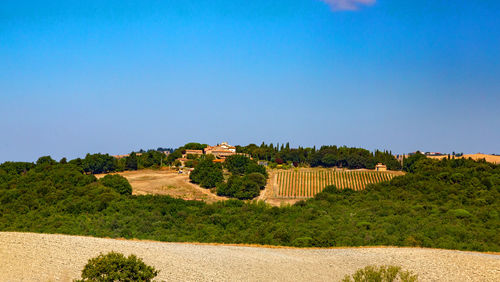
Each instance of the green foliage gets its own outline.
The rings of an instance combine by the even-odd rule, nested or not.
[[[237,198],[241,200],[247,199],[251,199],[259,195],[260,191],[260,186],[254,179],[250,179],[247,175],[242,177],[237,175],[231,175],[226,183],[220,183],[217,187],[217,195],[221,196],[225,196]]]
[[[418,276],[410,271],[403,270],[398,266],[365,266],[367,267],[358,270],[351,276],[348,275],[341,281],[346,282],[388,282],[398,281],[407,282],[414,282],[418,281]]]
[[[26,162],[5,162],[1,164],[0,163],[0,168],[8,174],[18,174],[25,173],[34,167],[36,166],[32,163]]]
[[[204,144],[193,142],[185,144],[182,148],[185,150],[202,150],[208,146],[207,144]]]
[[[131,195],[132,193],[132,188],[130,184],[126,178],[120,175],[115,174],[117,175],[107,175],[105,176],[101,179],[98,181],[103,185],[112,188],[118,193],[124,195]]]
[[[468,218],[472,216],[473,215],[466,210],[464,209],[456,209],[454,210],[450,210],[449,213],[458,218]]]
[[[233,197],[240,199],[252,199],[260,194],[260,190],[265,187],[268,175],[265,167],[260,165],[255,161],[243,155],[234,155],[226,158],[224,165],[232,175],[228,180],[227,183],[220,183],[217,187],[217,194],[221,196]]]
[[[227,157],[224,163],[224,165],[231,173],[236,174],[243,175],[246,171],[247,166],[251,163],[251,160],[247,157],[243,155],[233,155]]]
[[[142,168],[159,167],[164,163],[164,159],[166,163],[166,157],[164,153],[159,151],[153,150],[147,150],[149,151],[143,153],[139,156],[137,156],[137,164],[138,168]]]
[[[81,166],[85,172],[95,174],[111,172],[116,169],[116,159],[108,154],[87,154],[85,158],[81,162]]]
[[[412,246],[496,252],[500,252],[500,166],[491,164],[462,159],[437,161],[423,158],[413,164],[414,172],[394,178],[389,182],[371,185],[364,191],[338,190],[332,185],[311,199],[298,202],[293,206],[274,207],[255,201],[247,202],[231,200],[210,204],[196,201],[186,201],[165,196],[152,195],[138,196],[122,195],[90,175],[85,174],[76,161],[65,164],[14,165],[9,163],[0,165],[0,231],[13,231],[73,234],[103,237],[122,237],[165,241],[237,243],[318,247],[343,246],[371,246],[375,245]],[[249,174],[244,176],[234,175],[228,179],[229,191],[233,186],[241,188],[234,190],[259,193],[259,186]],[[208,171],[216,170],[222,183],[222,168],[208,160]],[[451,176],[457,173],[461,175],[458,182],[452,181]],[[251,198],[252,196],[237,194],[242,198]]]
[[[261,173],[257,172],[253,172],[246,175],[246,176],[248,180],[253,182],[256,183],[261,190],[265,188],[266,184],[266,177]]]
[[[359,148],[354,148],[331,146],[323,146],[317,151],[315,147],[311,148],[290,148],[289,144],[286,146],[275,146],[272,144],[267,145],[263,143],[259,146],[252,144],[245,146],[237,146],[237,152],[246,153],[257,159],[271,161],[280,164],[291,163],[289,164],[317,167],[317,166],[330,167],[338,166],[352,169],[365,168],[373,169],[377,162],[386,164],[389,170],[397,170],[401,169],[401,165],[397,159],[390,152],[377,150],[373,153],[365,149]]]
[[[82,271],[82,280],[76,280],[79,281],[97,281],[101,282],[126,281],[150,281],[160,273],[154,267],[146,265],[141,259],[132,254],[127,257],[120,253],[111,252],[105,255],[101,254],[95,258],[90,259]]]
[[[133,152],[130,154],[125,159],[125,168],[128,170],[137,170],[138,168],[138,161],[137,156],[135,152]]]
[[[403,170],[407,172],[415,172],[416,169],[415,166],[419,161],[426,159],[426,156],[421,153],[418,151],[413,155],[406,159],[405,160],[403,164]]]
[[[54,160],[49,156],[43,156],[38,159],[36,163],[38,165],[53,165],[57,163],[55,160]]]
[[[221,165],[213,162],[213,158],[206,158],[199,163],[190,174],[190,180],[193,182],[198,184],[203,187],[208,188],[213,188],[219,183],[223,181],[223,174]]]

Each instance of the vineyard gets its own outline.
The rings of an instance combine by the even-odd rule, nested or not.
[[[340,189],[349,188],[356,190],[364,190],[367,184],[391,180],[396,175],[390,172],[362,171],[344,171],[322,170],[303,171],[298,170],[294,171],[281,171],[276,174],[276,185],[275,189],[276,197],[283,198],[309,198],[320,192],[327,186],[334,185]]]

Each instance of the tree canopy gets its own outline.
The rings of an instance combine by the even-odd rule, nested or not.
[[[222,166],[218,163],[213,163],[213,158],[207,157],[199,162],[198,164],[190,174],[190,180],[195,183],[199,184],[201,187],[208,188],[213,188],[219,183],[223,181],[223,175]]]
[[[390,181],[367,186],[364,191],[340,190],[333,186],[328,187],[311,199],[300,201],[290,206],[272,207],[262,202],[254,201],[227,200],[211,204],[197,201],[186,201],[158,195],[125,195],[97,180],[95,176],[86,174],[80,166],[72,163],[42,162],[38,164],[19,164],[5,163],[0,165],[0,231],[11,231],[54,233],[158,240],[162,241],[240,243],[310,247],[391,245],[396,246],[412,246],[496,252],[500,251],[500,166],[489,163],[464,159],[440,160],[422,158],[413,163],[412,172],[394,178]],[[229,187],[245,187],[239,191],[249,192],[258,190],[250,184],[249,175],[232,175]],[[209,162],[209,167],[215,168],[216,164]]]

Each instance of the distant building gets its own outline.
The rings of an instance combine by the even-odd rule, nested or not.
[[[381,163],[378,163],[375,167],[375,171],[387,171],[387,166]]]
[[[122,155],[113,155],[112,157],[116,158],[117,159],[125,158],[130,156],[130,154],[126,154]],[[140,156],[143,154],[141,153],[136,153],[136,156]]]
[[[215,146],[209,146],[204,149],[204,153],[213,155],[217,158],[225,158],[229,156],[237,154],[236,153],[236,147],[230,145],[226,142],[222,142],[222,143]]]
[[[203,151],[201,150],[196,150],[186,149],[184,155],[183,153],[183,158],[187,158],[188,155],[193,155],[198,156],[203,155]]]
[[[188,155],[202,156],[203,154],[208,155],[212,155],[216,158],[213,161],[217,163],[223,163],[227,157],[234,155],[243,155],[249,158],[251,158],[249,154],[241,153],[236,153],[236,147],[230,145],[226,142],[222,142],[222,143],[215,146],[209,146],[202,150],[193,150],[187,149],[180,159],[178,159],[181,163],[183,167],[188,160]]]

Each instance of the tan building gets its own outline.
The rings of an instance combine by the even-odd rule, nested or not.
[[[375,171],[387,171],[387,166],[381,163],[378,163],[375,167]]]
[[[193,155],[198,156],[203,155],[203,151],[201,150],[196,150],[186,149],[184,155],[183,153],[183,158],[187,158],[188,155]]]
[[[230,145],[226,142],[222,142],[222,143],[215,146],[209,146],[204,149],[204,153],[213,155],[217,158],[225,158],[229,156],[237,154],[236,153],[236,147]]]

